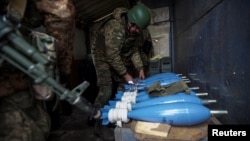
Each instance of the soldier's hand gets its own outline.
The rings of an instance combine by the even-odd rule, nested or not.
[[[127,74],[123,75],[123,77],[126,82],[133,81],[133,78],[130,74],[126,73]]]
[[[139,77],[141,80],[145,79],[145,77],[144,70],[142,68],[139,72]]]

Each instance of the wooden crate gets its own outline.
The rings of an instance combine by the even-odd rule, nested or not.
[[[211,117],[210,119],[203,123],[198,125],[185,127],[186,126],[173,126],[166,124],[152,123],[148,122],[136,121],[132,121],[126,125],[124,125],[124,127],[117,129],[116,136],[120,139],[116,139],[116,141],[198,141],[205,140],[207,137],[207,133],[208,125],[211,124],[221,124],[215,117]]]

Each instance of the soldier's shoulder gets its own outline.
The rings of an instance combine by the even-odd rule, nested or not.
[[[120,7],[116,8],[113,12],[113,17],[119,21],[121,21],[121,15],[125,13],[127,13],[128,9],[123,7]]]
[[[120,22],[118,20],[114,19],[109,19],[111,20],[107,21],[106,26],[119,27],[121,27],[122,26]]]
[[[118,21],[116,19],[112,19],[108,21],[105,25],[105,30],[114,31],[119,31],[122,30],[120,31],[124,30],[124,28],[122,24]]]

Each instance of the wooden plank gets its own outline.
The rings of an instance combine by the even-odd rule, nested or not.
[[[191,126],[172,126],[167,124],[151,123],[139,121],[133,121],[130,123],[130,127],[134,132],[134,137],[139,141],[148,141],[152,140],[157,141],[199,141],[206,138],[207,134],[208,124],[220,124],[220,123],[215,117],[211,117],[210,119],[203,123],[197,125]]]
[[[168,135],[169,129],[170,131],[171,126],[167,124],[154,123],[150,122],[134,121],[131,124],[131,129],[133,129],[136,133],[148,135],[152,136],[156,136],[166,138]]]

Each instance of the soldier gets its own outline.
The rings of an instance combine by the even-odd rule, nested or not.
[[[43,24],[46,30],[47,34],[52,36],[58,40],[56,47],[57,55],[57,64],[58,66],[60,83],[66,87],[66,88],[70,88],[70,80],[71,66],[73,59],[73,46],[75,26],[75,8],[71,0],[58,0],[54,1],[48,0],[34,0],[35,4],[37,8],[43,17]],[[53,125],[52,130],[57,129],[60,125],[59,121],[57,118],[60,114],[69,115],[72,113],[72,106],[68,102],[63,100],[64,101],[59,101],[59,105],[56,111],[52,111],[53,106],[54,108],[56,102],[47,102],[48,108],[52,119]],[[53,101],[58,101],[57,99]]]
[[[15,140],[22,141],[45,141],[48,136],[50,129],[50,119],[47,113],[44,109],[43,104],[41,98],[46,99],[47,95],[44,98],[44,95],[37,95],[32,86],[32,82],[30,78],[24,73],[7,62],[2,60],[2,53],[1,51],[0,66],[0,128],[1,132],[0,133],[0,140],[3,141]],[[5,46],[7,43],[10,47],[12,45],[10,39],[4,37],[6,36],[1,36],[1,45]],[[12,35],[17,35],[13,40],[17,39],[17,37],[21,38],[23,36],[18,33],[13,31]],[[1,20],[1,25],[7,21]],[[23,45],[21,41],[19,46]],[[5,29],[1,29],[0,28],[1,32]]]
[[[75,23],[75,8],[71,0],[58,0],[54,1],[48,0],[35,0],[35,3],[38,9],[44,17],[44,26],[46,29],[46,33],[52,36],[58,40],[57,56],[60,76],[61,82],[61,83],[65,83],[65,85],[67,85],[69,81],[69,76],[71,72],[71,66],[73,55],[73,46]]]
[[[133,82],[133,77],[129,73],[127,67],[131,64],[133,64],[138,72],[139,78],[144,79],[145,77],[143,68],[143,64],[139,53],[138,48],[135,44],[139,36],[140,30],[145,29],[149,25],[151,17],[148,8],[143,5],[139,4],[134,6],[130,9],[122,8],[117,8],[113,11],[113,15],[102,22],[96,34],[91,48],[93,60],[95,66],[97,77],[97,84],[99,88],[99,92],[95,101],[95,106],[101,107],[105,105],[112,96],[112,77],[119,85],[118,89],[122,87],[124,83]]]
[[[47,113],[44,109],[42,101],[36,97],[30,80],[27,75],[22,72],[16,68],[4,61],[3,62],[0,57],[0,131],[0,140],[3,141],[15,140],[22,141],[43,141],[47,140],[48,134],[50,130],[50,120]],[[59,66],[60,72],[61,83],[67,85],[69,79],[70,69],[72,57],[73,35],[75,12],[73,4],[70,0],[59,0],[55,1],[45,0],[36,0],[35,2],[37,7],[44,16],[44,24],[48,33],[54,37],[59,40],[58,51]],[[9,1],[19,8],[26,4],[26,0],[3,0],[5,1],[1,1],[1,17],[7,13],[8,6],[2,5],[3,4],[9,4]],[[7,43],[1,35],[1,45]],[[14,21],[20,18],[15,19],[17,15],[14,14]],[[56,8],[57,5],[60,5],[60,8]],[[11,12],[13,10],[11,6],[10,8]],[[21,18],[22,13],[19,13],[20,15]],[[15,5],[15,1],[17,4]]]
[[[22,141],[45,141],[49,134],[51,122],[49,116],[45,110],[43,106],[43,100],[49,100],[46,98],[51,98],[51,95],[46,95],[49,93],[45,92],[44,95],[36,92],[33,83],[29,77],[25,74],[16,68],[4,61],[0,57],[1,62],[0,71],[0,128],[1,132],[0,133],[0,140],[3,141],[15,140]],[[50,46],[53,43],[46,39],[43,43],[50,42]],[[22,45],[22,43],[19,44]]]

